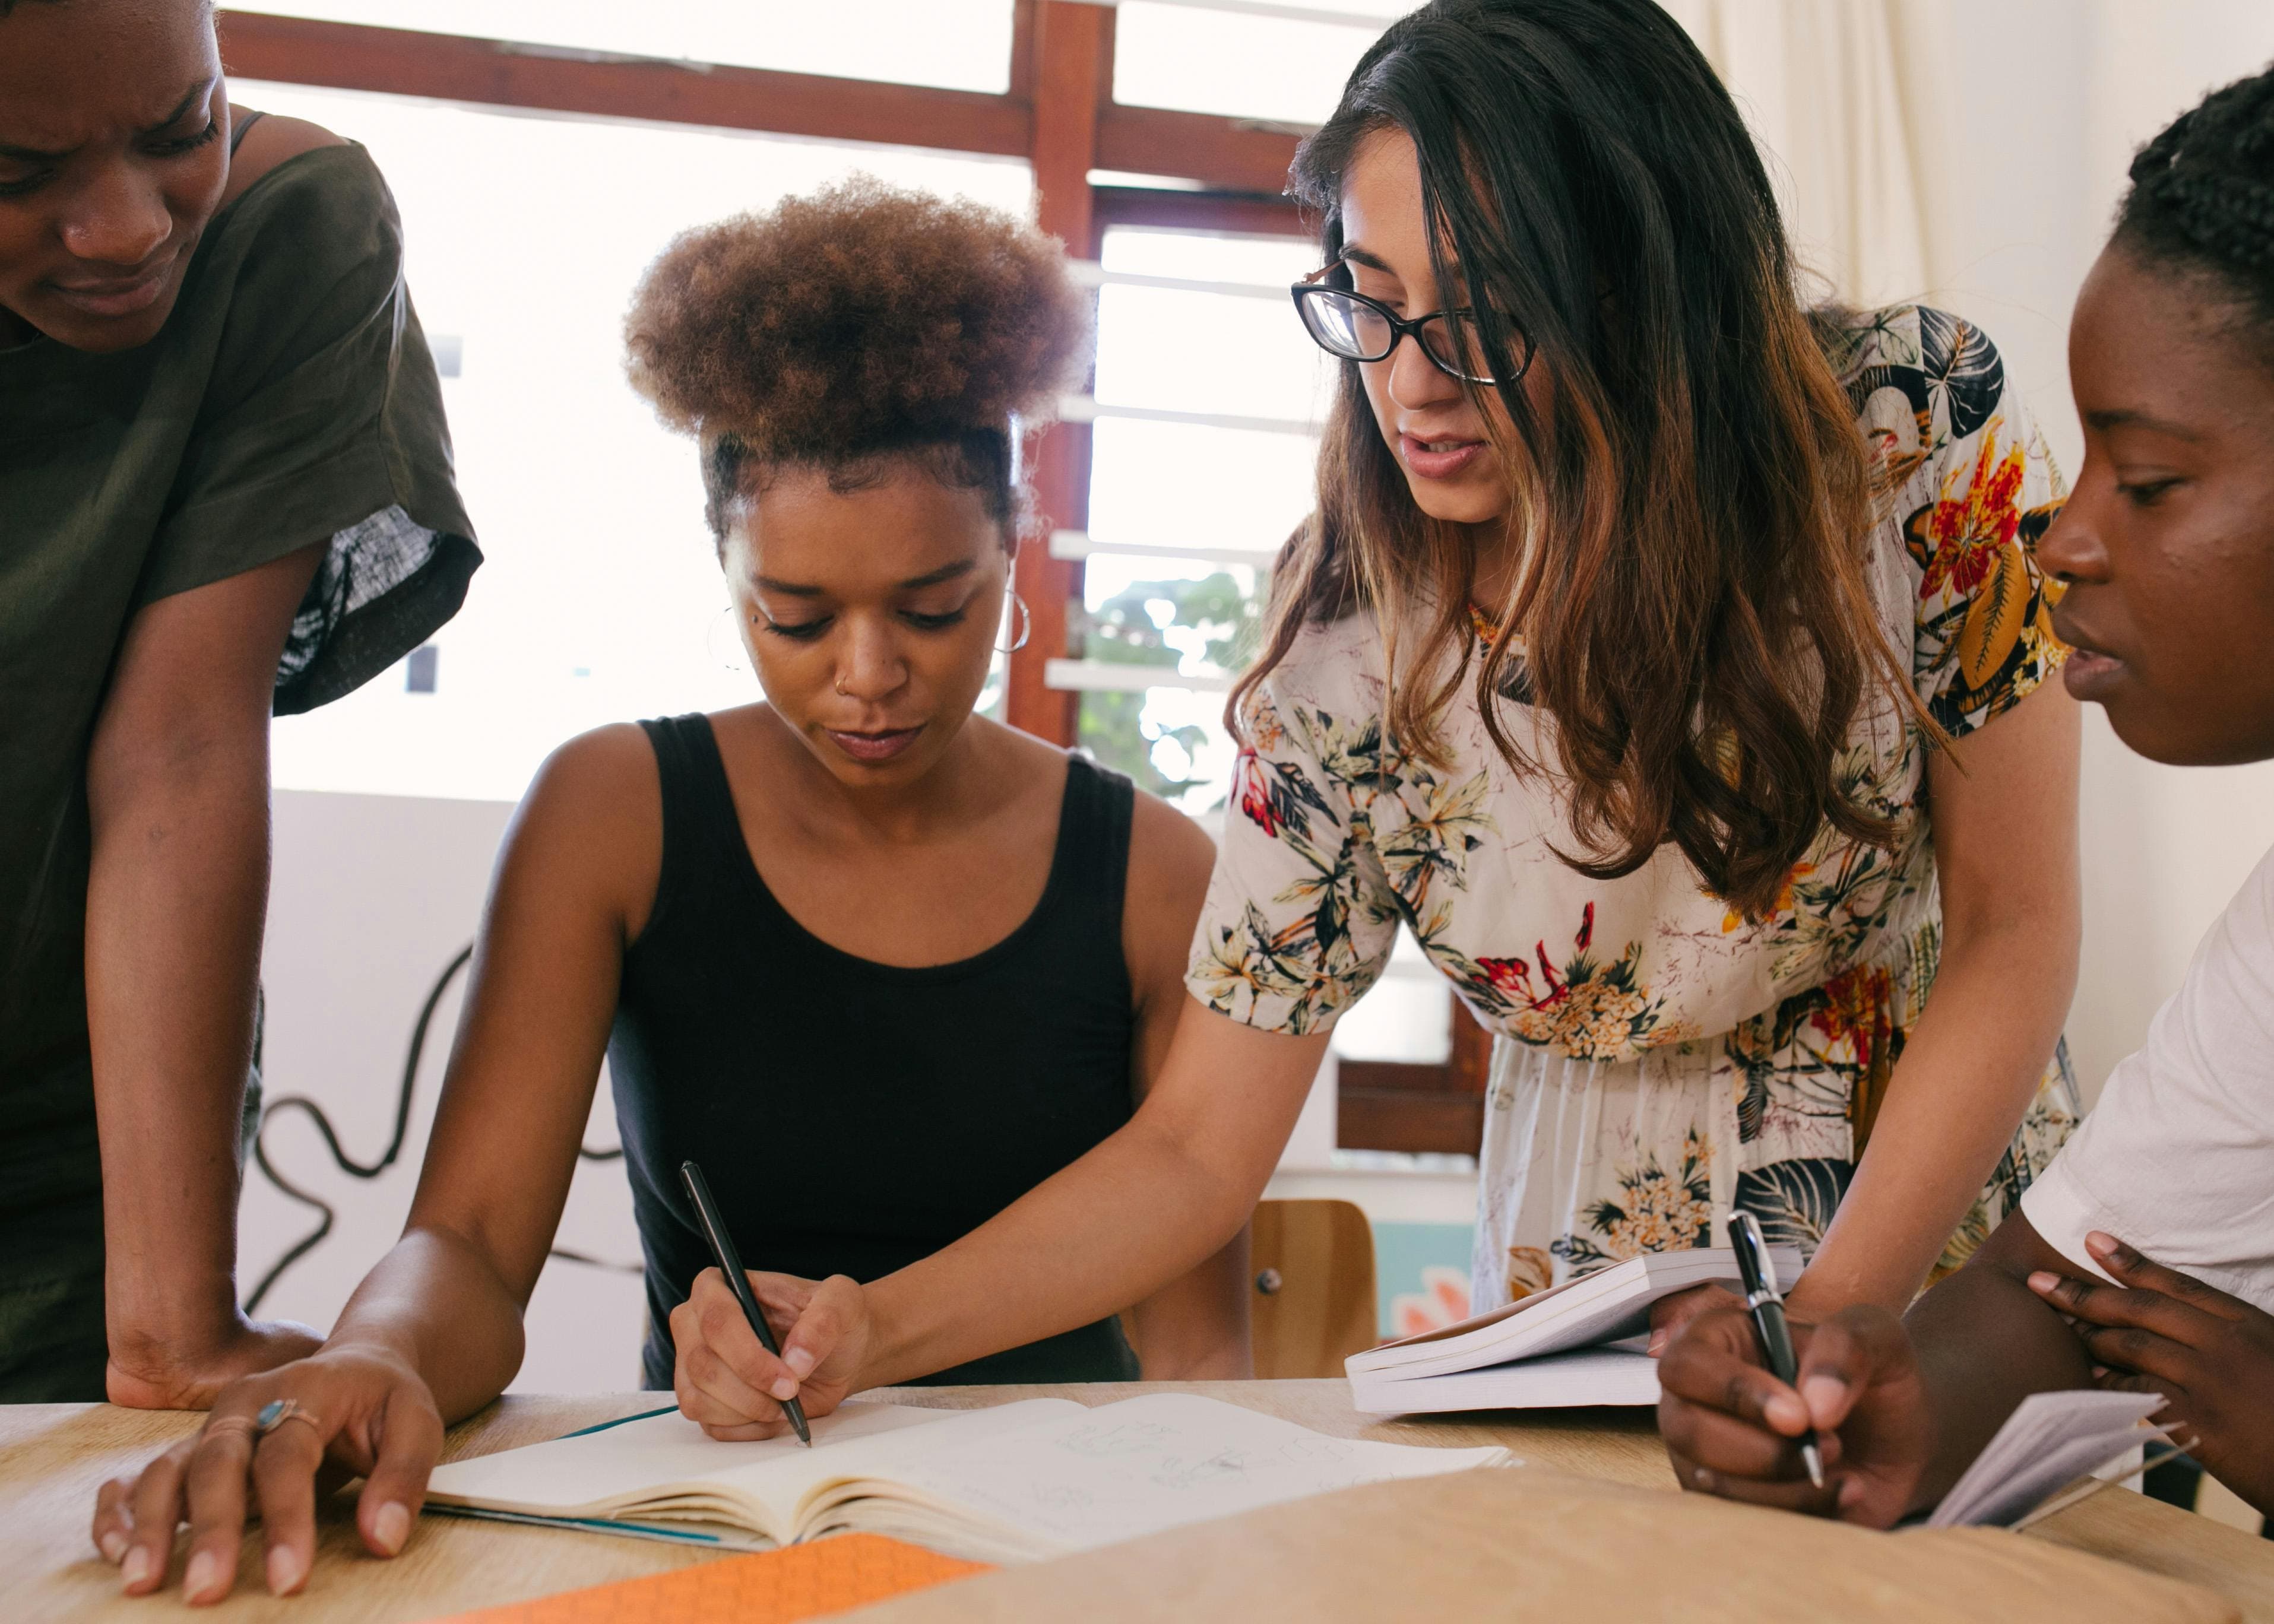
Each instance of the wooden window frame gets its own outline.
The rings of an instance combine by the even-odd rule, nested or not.
[[[1033,170],[1038,224],[1077,252],[1095,259],[1111,227],[1130,225],[1259,235],[1309,236],[1308,225],[1282,192],[1301,130],[1266,121],[1122,105],[1112,101],[1115,11],[1093,0],[1015,0],[1008,90],[998,94],[719,64],[703,64],[253,12],[223,11],[219,18],[224,63],[241,77],[478,105],[1025,158]],[[1349,1060],[1341,1064],[1341,1144],[1349,1148],[1472,1152],[1480,1142],[1488,1041],[1454,999],[1452,1057],[1442,1066]],[[1047,661],[1066,654],[1069,607],[1082,593],[1082,564],[1033,545],[1021,550],[1014,581],[1032,616],[1029,641],[1010,658],[1005,713],[1013,725],[1065,747],[1076,741],[1080,695],[1047,686]],[[1060,424],[1040,434],[1028,449],[1039,508],[1050,529],[1088,528],[1091,432],[1087,424]],[[1163,189],[1091,184],[1096,169],[1163,177]]]

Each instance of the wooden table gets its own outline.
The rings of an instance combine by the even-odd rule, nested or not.
[[[260,1583],[257,1538],[249,1541],[237,1593],[222,1608],[198,1610],[196,1616],[228,1620],[278,1619],[360,1624],[419,1620],[710,1560],[683,1548],[594,1535],[425,1518],[405,1553],[388,1563],[366,1557],[344,1512],[327,1508],[313,1576],[301,1598],[271,1599]],[[49,1620],[154,1620],[189,1616],[175,1582],[162,1596],[132,1601],[118,1595],[117,1572],[94,1553],[87,1534],[97,1485],[192,1430],[200,1417],[182,1412],[139,1412],[92,1404],[0,1407],[0,1613],[12,1624]],[[1344,1382],[1318,1380],[1195,1384],[1178,1387],[1276,1414],[1329,1434],[1445,1446],[1501,1443],[1536,1469],[1630,1490],[1675,1491],[1673,1478],[1645,1410],[1577,1410],[1377,1422],[1350,1410]],[[2037,1538],[2206,1587],[2231,1599],[2249,1624],[2274,1624],[2274,1544],[2133,1494],[2112,1490],[2035,1527]],[[668,1395],[623,1394],[576,1398],[508,1397],[451,1432],[445,1454],[453,1458],[533,1442],[600,1421],[657,1408]],[[930,1596],[964,1598],[945,1612],[915,1597],[878,1611],[909,1617],[1054,1616],[1057,1609],[1020,1602],[1058,1563],[971,1581]],[[966,1409],[1032,1396],[1064,1396],[1096,1403],[1170,1387],[1170,1383],[1099,1386],[907,1389],[875,1395],[918,1405]]]

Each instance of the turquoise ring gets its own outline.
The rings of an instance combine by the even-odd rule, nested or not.
[[[265,1437],[290,1420],[297,1419],[316,1426],[316,1420],[294,1400],[287,1398],[272,1400],[259,1410],[253,1419],[256,1436]]]

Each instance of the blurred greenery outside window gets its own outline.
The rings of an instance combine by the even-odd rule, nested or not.
[[[1081,657],[1105,664],[1162,668],[1170,683],[1189,656],[1221,674],[1236,674],[1253,658],[1260,642],[1261,590],[1246,585],[1231,570],[1219,570],[1200,579],[1142,580],[1133,583],[1085,614]],[[1199,771],[1202,751],[1211,741],[1209,728],[1196,722],[1176,723],[1148,715],[1149,690],[1085,692],[1081,700],[1078,743],[1103,764],[1131,776],[1139,786],[1198,813],[1222,806],[1227,785],[1218,775]]]

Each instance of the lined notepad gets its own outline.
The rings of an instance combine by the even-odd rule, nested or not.
[[[996,1562],[1044,1558],[1359,1484],[1458,1471],[1507,1460],[1501,1448],[1445,1449],[1334,1438],[1234,1405],[1186,1394],[1157,1394],[1093,1408],[1065,1400],[1031,1400],[959,1412],[855,1402],[815,1422],[811,1451],[789,1440],[721,1444],[675,1412],[437,1468],[430,1481],[429,1504],[440,1510],[729,1545],[787,1545],[847,1530],[884,1534],[965,1557]]]

